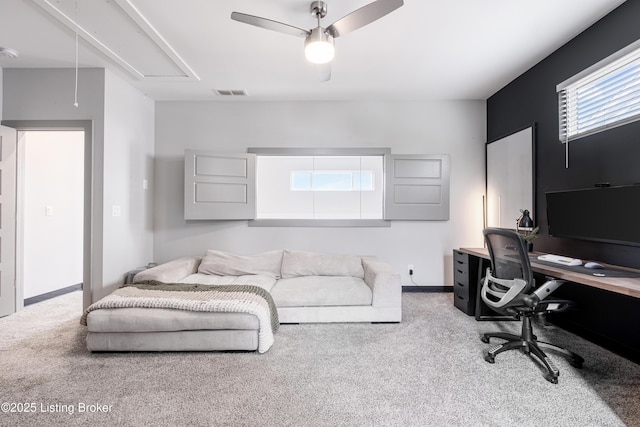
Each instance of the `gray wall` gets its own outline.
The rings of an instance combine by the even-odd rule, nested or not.
[[[103,260],[105,268],[103,274],[104,285],[112,287],[121,283],[123,273],[137,267],[145,265],[153,258],[153,196],[154,117],[155,111],[154,101],[111,73],[106,74],[105,109],[104,191],[104,223]],[[113,206],[120,207],[120,216],[113,216]],[[143,189],[143,180],[147,181],[148,189]]]
[[[123,275],[127,270],[146,264],[151,257],[153,244],[151,214],[151,197],[141,195],[142,184],[140,176],[152,176],[152,167],[150,159],[153,155],[154,133],[153,123],[154,102],[104,69],[80,69],[78,93],[79,107],[74,107],[74,69],[4,69],[3,120],[89,120],[93,121],[92,231],[93,245],[91,249],[91,300],[95,301],[109,293],[121,283]],[[112,207],[115,203],[121,205],[121,217],[112,217]]]
[[[0,122],[3,118],[3,68],[0,67]]]
[[[239,102],[156,102],[155,191],[155,261],[160,262],[186,255],[201,255],[208,247],[244,254],[282,248],[341,253],[374,254],[391,263],[403,276],[403,283],[408,284],[407,265],[414,264],[414,279],[417,284],[439,286],[452,283],[452,249],[462,246],[482,247],[482,197],[484,193],[484,153],[486,114],[485,101],[463,101],[401,102],[397,101],[325,102],[254,102],[243,100]],[[248,147],[275,147],[391,147],[393,154],[449,154],[451,161],[451,215],[449,221],[441,222],[394,221],[389,228],[279,228],[248,227],[247,221],[185,221],[183,217],[184,149],[202,149],[226,152],[245,152]]]

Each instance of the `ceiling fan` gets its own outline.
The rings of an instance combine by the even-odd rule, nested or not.
[[[403,0],[377,0],[362,7],[352,12],[325,28],[321,26],[321,19],[327,15],[327,4],[322,1],[313,1],[310,6],[310,13],[317,18],[318,26],[310,30],[303,29],[287,24],[260,17],[232,11],[231,19],[248,24],[275,31],[305,38],[305,56],[311,62],[319,65],[320,78],[324,81],[329,80],[331,75],[330,63],[334,56],[335,51],[334,44],[334,39],[371,23],[395,10],[403,5]]]

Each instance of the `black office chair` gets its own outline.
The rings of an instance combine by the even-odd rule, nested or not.
[[[538,288],[535,284],[528,255],[527,244],[520,234],[512,230],[493,228],[487,228],[483,232],[491,260],[491,267],[487,269],[481,292],[482,300],[494,310],[504,315],[514,316],[522,319],[521,335],[500,332],[483,334],[481,340],[486,343],[490,343],[490,338],[499,338],[507,341],[489,349],[484,359],[490,363],[495,363],[495,355],[508,350],[519,349],[526,354],[533,354],[543,363],[546,372],[544,378],[553,383],[557,383],[559,371],[548,356],[543,352],[542,348],[553,350],[568,358],[571,365],[580,369],[584,361],[579,355],[555,345],[537,340],[532,328],[532,318],[551,312],[562,312],[574,305],[568,300],[544,300],[548,295],[565,282],[561,280],[550,279]]]

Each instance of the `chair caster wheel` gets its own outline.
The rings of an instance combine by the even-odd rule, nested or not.
[[[545,377],[546,380],[554,384],[558,384],[558,377],[551,374],[546,374]]]
[[[487,354],[484,358],[488,363],[495,363],[495,357],[490,355],[491,354]]]
[[[482,337],[480,338],[483,343],[490,343],[490,341],[489,337],[487,337],[483,335],[484,336],[480,336]]]

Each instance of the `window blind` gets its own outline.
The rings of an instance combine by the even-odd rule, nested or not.
[[[559,107],[559,137],[561,141],[565,142],[596,133],[612,127],[618,126],[640,119],[640,49],[635,42],[630,53],[628,48],[611,56],[561,84],[557,86]]]

